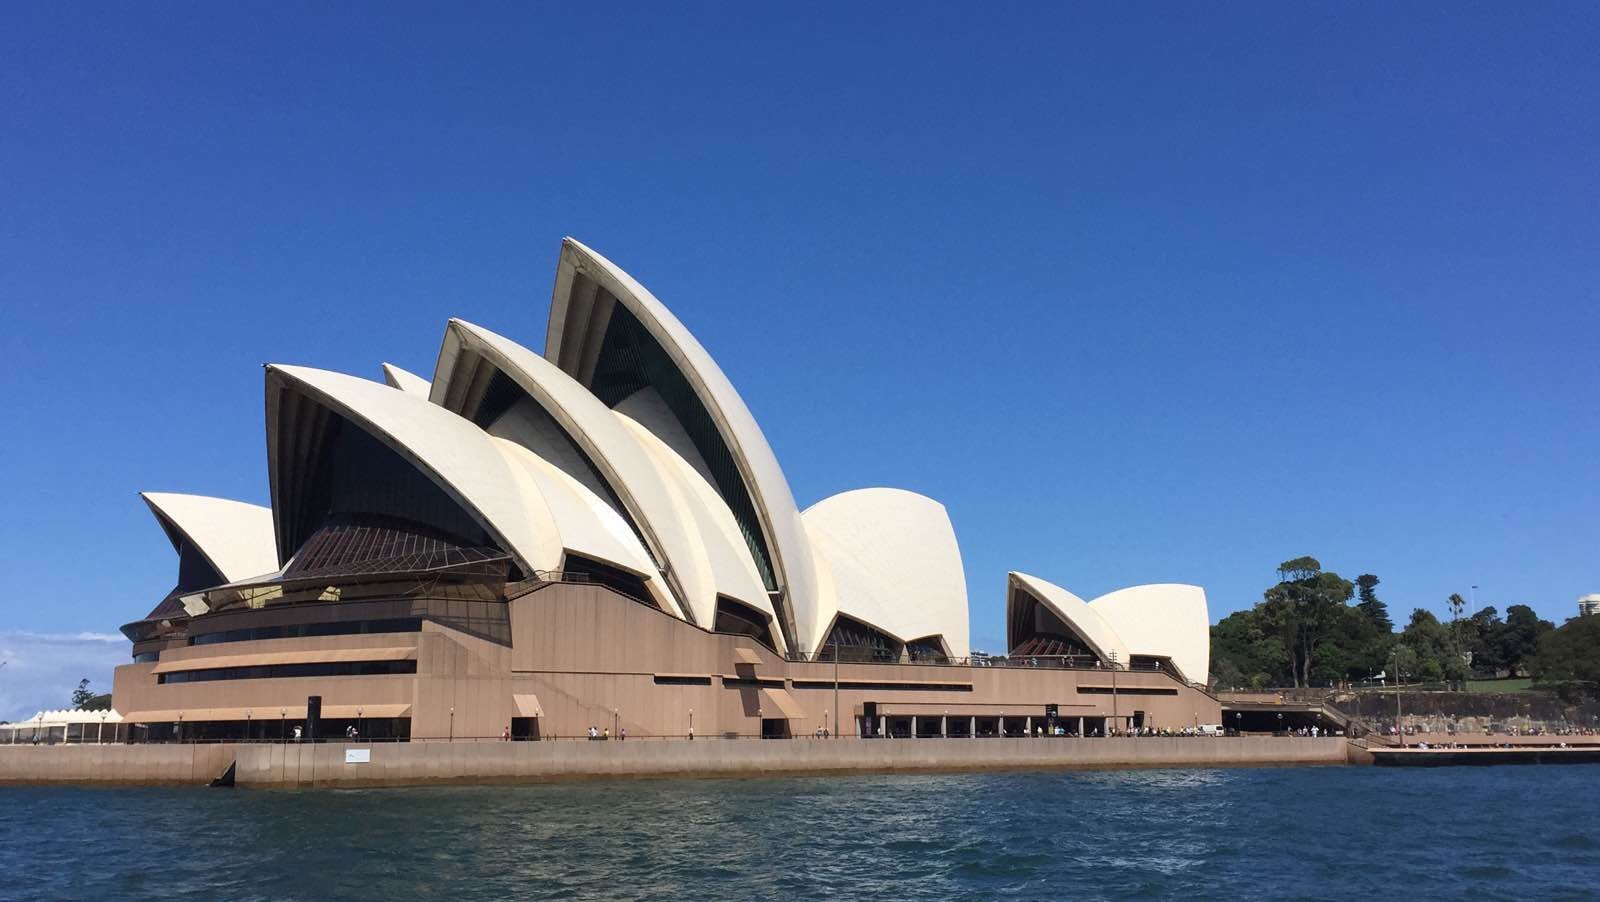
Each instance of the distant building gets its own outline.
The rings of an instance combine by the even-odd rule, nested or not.
[[[1580,597],[1578,601],[1579,616],[1584,616],[1600,614],[1600,594],[1591,594]]]
[[[120,713],[114,710],[94,710],[62,709],[40,711],[26,720],[13,723],[0,723],[0,744],[39,744],[117,742],[126,738]]]

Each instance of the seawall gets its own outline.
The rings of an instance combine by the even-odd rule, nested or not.
[[[111,745],[99,746],[0,747],[0,783],[204,784],[236,762],[236,784],[255,787],[390,786],[447,783],[539,781],[603,777],[752,776],[791,773],[874,773],[1064,768],[1206,767],[1278,764],[1329,765],[1350,763],[1350,744],[1343,738],[1232,737],[1109,739],[726,740],[485,742],[372,744]]]
[[[163,784],[203,785],[219,775],[235,760],[237,746],[230,744],[144,744],[136,745],[0,745],[0,784],[9,783],[140,785]]]

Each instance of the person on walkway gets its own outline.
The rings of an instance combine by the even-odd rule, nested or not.
[[[511,737],[510,724],[508,723],[503,730],[502,741],[509,741]]]
[[[619,735],[619,741],[625,740],[627,737],[627,731],[625,727],[621,727]]]

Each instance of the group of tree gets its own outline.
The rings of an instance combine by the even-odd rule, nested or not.
[[[1543,638],[1558,631],[1526,605],[1508,606],[1504,620],[1493,606],[1465,617],[1466,602],[1457,594],[1447,599],[1452,621],[1445,623],[1427,609],[1417,608],[1399,633],[1377,589],[1381,579],[1373,574],[1361,574],[1353,582],[1323,568],[1317,558],[1301,557],[1279,564],[1277,583],[1265,590],[1261,603],[1226,617],[1212,628],[1212,673],[1218,687],[1323,686],[1399,675],[1406,682],[1459,682],[1471,675],[1511,675],[1533,671]],[[1567,661],[1570,656],[1554,653],[1556,659]]]
[[[111,706],[111,693],[97,694],[90,689],[90,680],[82,679],[71,695],[71,705],[74,710],[109,710]]]
[[[1600,614],[1571,618],[1559,628],[1546,632],[1540,637],[1538,650],[1531,663],[1530,672],[1539,683],[1555,689],[1565,698],[1575,701],[1583,697],[1600,697]]]

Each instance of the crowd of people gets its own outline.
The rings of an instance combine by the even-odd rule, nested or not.
[[[1502,727],[1489,726],[1482,729],[1480,734],[1485,736],[1500,735],[1511,737],[1573,736],[1600,736],[1600,728],[1566,724],[1555,727],[1506,725]],[[1396,737],[1403,733],[1408,736],[1442,733],[1449,735],[1480,735],[1478,730],[1458,729],[1450,723],[1441,727],[1425,724],[1409,723],[1404,726],[1403,731],[1390,722],[1383,731],[1389,736]]]

